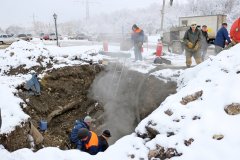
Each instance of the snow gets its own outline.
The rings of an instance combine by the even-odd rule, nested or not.
[[[229,50],[221,52],[218,56],[214,57],[195,67],[187,70],[181,75],[178,81],[179,86],[176,94],[169,97],[165,100],[159,108],[141,122],[136,129],[136,132],[142,133],[146,132],[145,126],[151,121],[157,124],[156,126],[150,126],[162,133],[153,139],[145,144],[150,148],[155,148],[155,144],[159,144],[165,147],[173,147],[184,154],[180,157],[172,158],[175,159],[222,159],[238,159],[236,155],[231,154],[240,149],[240,141],[238,137],[240,133],[240,128],[238,124],[240,116],[230,116],[226,114],[224,110],[225,106],[234,103],[240,103],[240,96],[238,92],[240,88],[239,82],[240,78],[236,72],[238,71],[240,63],[239,64],[240,55],[239,57],[240,45],[239,45]],[[203,94],[202,98],[183,106],[180,102],[182,98],[195,92],[203,89]],[[191,146],[187,147],[182,142],[191,138],[195,139]],[[223,134],[224,138],[220,141],[215,140],[211,137],[216,134]],[[164,113],[168,109],[173,110],[173,115],[169,116]],[[168,138],[166,136],[169,131],[175,132],[175,135]],[[202,118],[198,120],[191,120],[194,116],[198,116]],[[173,119],[179,119],[181,122],[174,122]],[[184,119],[180,117],[184,115]]]
[[[152,73],[150,74],[158,78],[166,83],[170,80],[170,81],[174,81],[177,82],[179,75],[183,73],[182,72],[184,71],[180,70],[165,69],[161,70],[160,70]]]
[[[103,160],[110,159],[119,160],[128,159],[139,160],[140,158],[147,159],[148,151],[156,148],[156,144],[169,148],[176,148],[179,153],[183,153],[183,156],[171,158],[175,160],[196,160],[209,159],[214,160],[225,159],[238,160],[237,154],[240,149],[240,128],[239,123],[240,119],[240,115],[231,116],[226,114],[224,110],[225,106],[234,103],[240,103],[239,85],[240,77],[237,73],[240,69],[240,45],[237,45],[229,50],[221,52],[218,56],[212,56],[204,62],[192,68],[184,70],[178,70],[164,69],[150,74],[162,79],[168,78],[172,80],[177,81],[178,85],[177,93],[168,97],[158,108],[147,117],[139,123],[135,130],[135,132],[120,139],[113,145],[108,148],[104,153],[100,153],[95,156],[90,156],[89,154],[75,150],[63,151],[57,148],[46,148],[42,149],[37,152],[33,152],[29,149],[24,148],[11,153],[1,147],[0,152],[1,159],[6,160],[24,160],[33,159],[40,160],[45,159],[52,160],[50,159],[68,160],[72,159]],[[9,133],[18,125],[27,120],[30,117],[24,113],[19,105],[22,100],[13,95],[16,91],[15,87],[30,78],[30,75],[21,75],[9,76],[5,74],[12,67],[16,67],[22,64],[26,64],[26,68],[40,64],[35,62],[37,57],[42,56],[46,57],[42,65],[44,65],[51,60],[50,56],[59,62],[50,61],[53,63],[53,68],[67,65],[82,64],[85,62],[72,60],[76,57],[97,61],[103,58],[101,55],[91,56],[89,50],[99,50],[102,46],[87,46],[65,47],[46,46],[42,44],[34,44],[20,41],[15,43],[4,51],[0,49],[0,64],[1,68],[0,79],[0,94],[1,98],[0,105],[2,112],[3,124],[0,133]],[[147,61],[153,58],[151,49],[150,51],[145,51],[145,61],[132,63],[127,62],[127,66],[132,69],[147,74],[156,67]],[[146,133],[145,126],[149,126],[160,132],[154,139],[143,139],[136,136],[136,133]],[[201,90],[203,91],[202,97],[185,105],[180,104],[181,98]],[[168,54],[165,56],[173,59],[178,58],[173,64],[185,64],[183,55]],[[220,134],[225,135],[223,139],[218,141],[211,138],[216,134]],[[183,141],[191,138],[195,139],[190,146],[185,146]],[[164,113],[168,109],[172,110],[173,115],[169,116]],[[176,134],[167,138],[167,132],[173,132]],[[117,47],[110,46],[110,50],[117,51]],[[199,116],[201,119],[193,120],[193,116]],[[180,122],[174,122],[177,118]],[[12,56],[10,52],[15,52]],[[177,79],[176,75],[181,75]],[[133,159],[130,155],[134,155]],[[150,120],[153,123],[149,124]]]

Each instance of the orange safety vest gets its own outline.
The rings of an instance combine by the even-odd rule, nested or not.
[[[93,146],[96,146],[97,147],[99,143],[98,141],[98,137],[97,134],[91,131],[90,130],[91,134],[91,137],[88,143],[86,144],[85,145],[86,149],[88,149]]]
[[[135,33],[140,33],[142,31],[139,27],[136,31],[135,29]]]

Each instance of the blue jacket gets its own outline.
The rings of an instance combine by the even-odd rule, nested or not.
[[[218,31],[215,39],[214,44],[223,48],[224,48],[225,44],[226,39],[227,40],[229,44],[231,41],[232,40],[230,40],[228,32],[226,28],[225,27],[221,27]]]
[[[31,89],[32,91],[38,94],[40,94],[40,84],[37,78],[37,74],[33,73],[35,74],[32,74],[32,78],[28,81],[27,82],[25,86],[26,89],[29,90]]]
[[[90,129],[88,125],[89,124],[87,124],[82,120],[76,120],[75,123],[74,127],[71,132],[69,137],[71,142],[75,144],[78,150],[79,148],[81,151],[82,146],[82,142],[80,141],[78,137],[79,131],[79,129],[84,128],[88,129],[88,130]]]
[[[131,38],[134,44],[135,45],[139,43],[139,42],[143,43],[144,41],[144,31],[140,29],[136,30],[136,31],[132,33]]]

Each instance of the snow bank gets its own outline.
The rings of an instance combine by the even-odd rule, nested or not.
[[[176,94],[169,97],[163,102],[159,108],[141,122],[136,129],[136,132],[143,134],[148,132],[146,132],[145,126],[149,126],[158,131],[160,134],[150,141],[146,142],[146,146],[151,149],[155,149],[157,144],[166,147],[172,147],[184,154],[181,156],[172,159],[195,160],[209,159],[213,160],[226,159],[236,160],[240,158],[235,153],[240,150],[240,141],[239,137],[240,133],[240,128],[239,123],[240,119],[240,115],[232,116],[227,115],[224,110],[225,106],[234,103],[240,103],[240,94],[238,93],[240,89],[240,75],[236,72],[240,70],[240,45],[237,45],[229,50],[221,52],[218,56],[212,57],[203,63],[193,68],[186,70],[180,77],[178,82],[179,86],[178,91]],[[204,91],[202,97],[183,106],[180,102],[184,97],[200,90]],[[215,134],[220,134],[225,135],[223,139],[218,141],[212,138]],[[184,143],[184,140],[188,140],[193,137],[194,141],[188,148]],[[170,116],[164,113],[166,110],[170,110],[174,113]],[[167,138],[167,132],[173,132],[176,134]],[[195,116],[200,117],[200,119],[192,120]],[[179,123],[175,121],[179,119]]]
[[[38,66],[45,67],[49,64],[53,64],[54,69],[55,68],[64,66],[62,64],[66,65],[70,65],[81,64],[83,63],[92,61],[94,63],[98,63],[98,61],[103,58],[102,57],[101,55],[94,54],[94,55],[91,53],[97,53],[98,50],[92,49],[94,50],[90,50],[89,47],[67,47],[63,48],[51,46],[49,47],[45,46],[41,43],[35,44],[29,42],[23,41],[18,41],[20,42],[15,42],[4,51],[4,53],[0,54],[0,62],[1,74],[8,72],[11,68],[16,68],[20,66],[21,66],[25,69],[28,69],[34,66]],[[78,60],[76,61],[73,60]]]
[[[0,104],[2,119],[2,126],[0,130],[0,134],[7,133],[9,133],[16,128],[14,127],[22,124],[20,123],[26,121],[29,117],[29,116],[25,114],[19,106],[20,102],[24,102],[21,99],[14,96],[14,93],[16,93],[16,91],[15,87],[19,84],[23,82],[24,77],[12,77],[0,76],[0,98],[1,96]]]
[[[0,54],[0,63],[1,73],[8,71],[11,68],[16,68],[22,65],[25,65],[24,68],[30,68],[34,66],[38,66],[41,65],[37,62],[38,60],[38,58],[43,59],[42,65],[44,68],[47,64],[49,62],[42,57],[49,57],[49,51],[41,45],[35,45],[31,43],[24,41],[20,41],[18,42],[14,42],[11,46],[6,49],[4,53]]]

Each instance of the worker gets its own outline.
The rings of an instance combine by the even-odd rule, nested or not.
[[[77,120],[76,119],[75,124],[69,136],[69,138],[71,142],[72,143],[76,146],[73,148],[81,149],[82,145],[80,140],[78,138],[79,130],[82,128],[86,128],[84,129],[90,130],[90,126],[92,122],[92,118],[89,116],[87,116],[83,119],[85,120]]]
[[[206,60],[205,59],[206,53],[207,53],[208,45],[208,41],[209,39],[207,30],[207,26],[205,25],[203,25],[201,30],[202,34],[201,41],[201,51],[202,61]]]
[[[187,68],[190,68],[192,63],[192,57],[194,57],[196,63],[198,64],[202,62],[201,53],[200,54],[201,40],[201,32],[197,27],[197,26],[196,22],[192,22],[190,28],[186,31],[183,39],[184,41],[185,46],[186,64]]]
[[[102,134],[102,135],[99,136],[99,151],[102,152],[103,152],[109,147],[108,140],[111,136],[111,134],[109,130],[104,130]]]
[[[132,30],[133,32],[131,36],[131,37],[133,44],[134,47],[135,61],[139,61],[138,60],[142,61],[142,56],[141,52],[144,40],[144,31],[141,29],[135,24],[132,26]]]
[[[227,30],[227,23],[222,23],[222,26],[218,31],[214,42],[215,46],[215,54],[217,54],[221,52],[224,48],[226,43],[228,44],[231,43],[231,42],[228,31]]]
[[[96,133],[85,128],[80,128],[82,129],[79,129],[78,137],[81,142],[82,146],[80,149],[80,150],[88,153],[92,155],[96,155],[99,151],[99,142],[98,137]]]
[[[240,43],[240,16],[239,18],[235,20],[231,27],[230,32],[230,36],[232,40],[231,43],[226,47],[229,48],[239,43]]]

